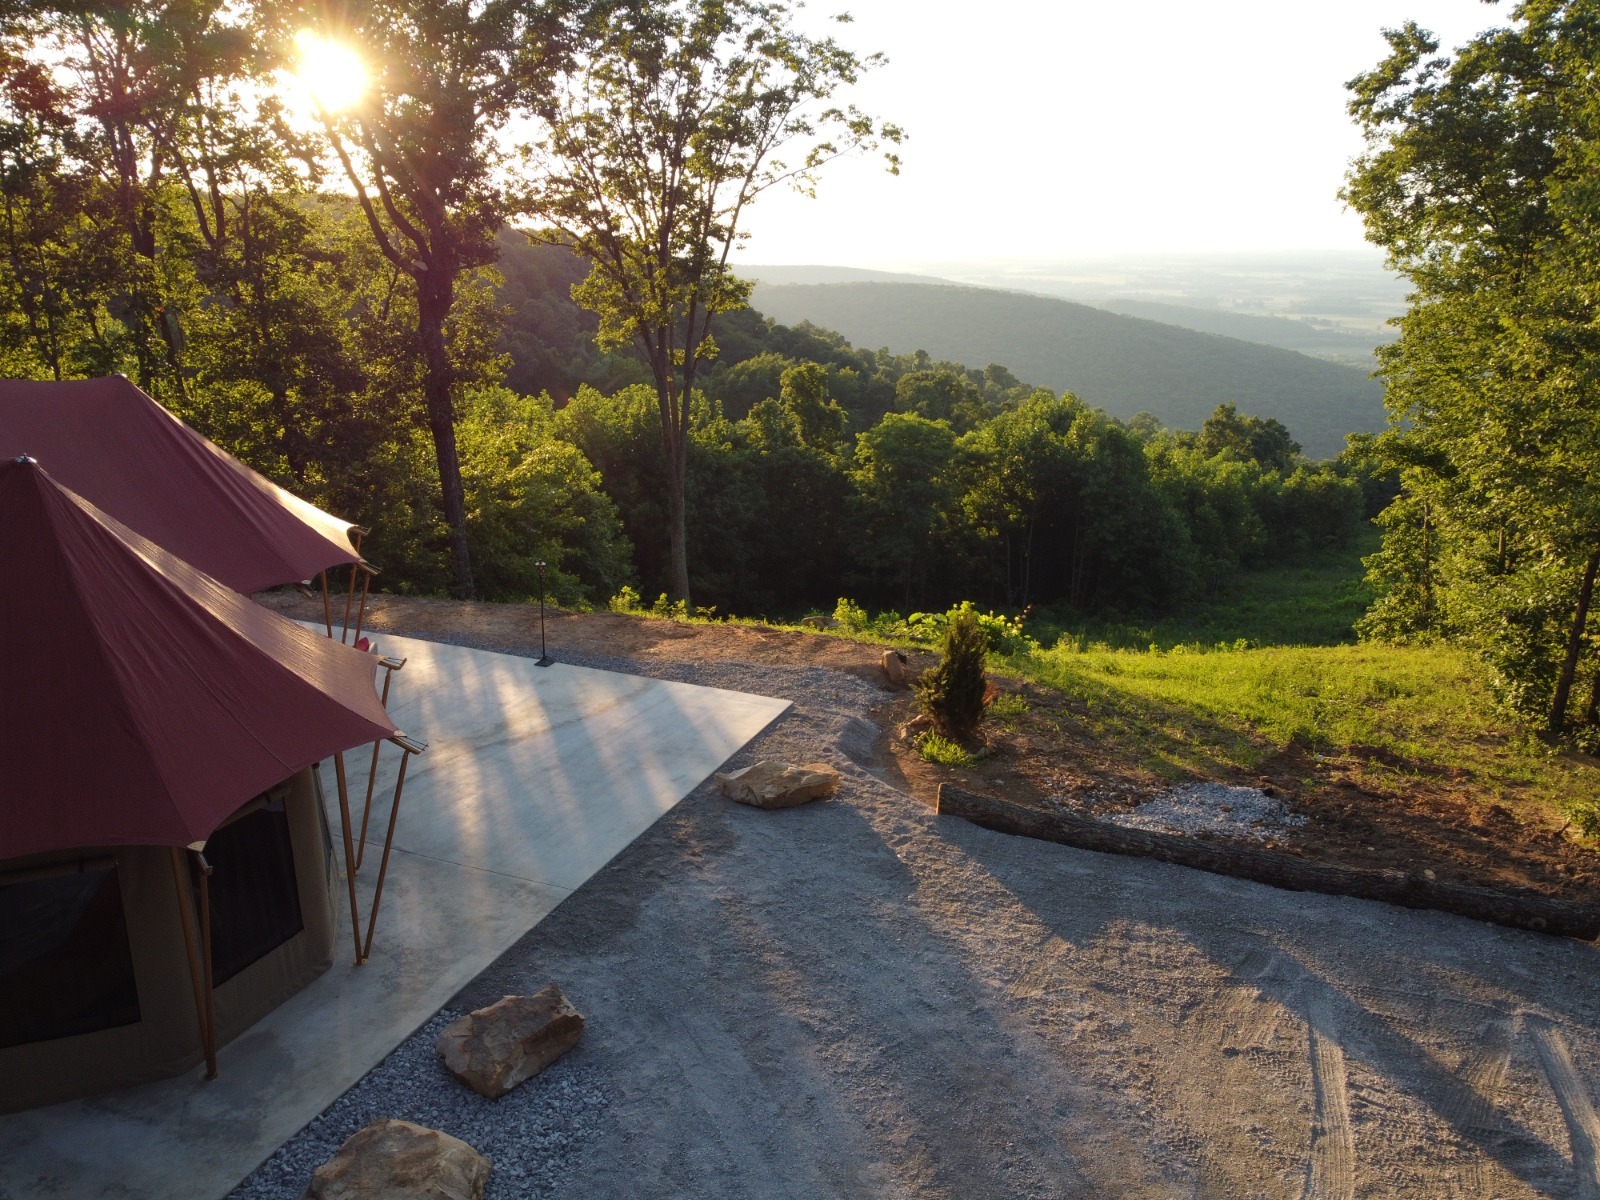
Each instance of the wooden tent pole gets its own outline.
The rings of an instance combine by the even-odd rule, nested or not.
[[[369,770],[369,778],[364,803],[359,836],[356,840],[356,870],[359,871],[364,861],[364,848],[374,790],[376,770],[383,738],[374,741],[372,758]],[[380,664],[386,671],[380,702],[386,709],[393,672],[405,665],[406,660],[386,657],[380,660]]]
[[[360,562],[351,564],[351,572],[348,587],[341,634],[341,643],[345,644],[349,641],[350,619],[352,607],[355,595],[357,576],[360,569]]]
[[[206,1052],[207,1080],[216,1077],[213,1051],[214,1039],[210,1029],[202,969],[197,952],[190,895],[186,895],[182,852],[176,847],[170,847],[170,860],[180,923],[182,928],[202,1048]]]
[[[411,756],[426,749],[425,745],[398,734],[393,740],[404,751],[397,777],[386,838],[369,918],[363,958],[370,956],[378,911],[395,833],[399,806],[408,763]]]
[[[206,1021],[205,1054],[207,1067],[206,1080],[217,1078],[217,1043],[209,881],[213,869],[199,850],[193,852],[199,872],[201,932],[201,958],[203,969]]]
[[[355,951],[355,965],[359,966],[363,962],[360,923],[356,897],[355,870],[350,811],[346,778],[343,756],[342,752],[334,754],[334,758],[345,856],[347,882],[352,922],[352,929]]]
[[[360,602],[358,608],[356,625],[352,645],[360,641],[364,620],[364,614],[371,580],[376,573],[372,568],[363,565],[363,578]]]
[[[331,605],[328,588],[327,572],[325,568],[320,574],[321,588],[325,614],[325,624],[328,636],[331,640]]]

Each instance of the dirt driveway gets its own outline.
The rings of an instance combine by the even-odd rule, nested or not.
[[[1600,1067],[1600,967],[1594,946],[1357,900],[1298,894],[1168,866],[1012,838],[937,815],[893,785],[874,748],[891,696],[843,663],[693,662],[619,645],[638,671],[791,698],[797,707],[737,758],[833,759],[846,773],[836,799],[781,813],[756,812],[699,789],[585,885],[451,1004],[459,1010],[557,981],[590,1022],[571,1069],[605,1081],[614,1098],[552,1193],[501,1188],[498,1194],[576,1197],[1057,1197],[1579,1197],[1600,1199],[1600,1129],[1590,1085]]]

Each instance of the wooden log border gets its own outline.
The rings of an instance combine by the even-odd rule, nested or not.
[[[1045,812],[941,783],[936,812],[962,818],[989,829],[1099,852],[1143,857],[1253,881],[1288,890],[1359,897],[1416,909],[1433,909],[1509,927],[1592,941],[1600,936],[1600,907],[1518,892],[1443,883],[1402,871],[1340,867],[1238,845],[1128,828],[1064,812]]]

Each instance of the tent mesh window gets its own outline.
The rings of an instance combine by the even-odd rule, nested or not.
[[[214,869],[209,884],[212,925],[212,950],[214,981],[218,986],[297,935],[303,927],[289,823],[282,790],[269,795],[266,802],[225,824],[209,838],[203,854]]]
[[[74,1036],[139,1022],[141,1015],[120,884],[114,865],[96,870],[67,872],[0,885],[0,1048]]]

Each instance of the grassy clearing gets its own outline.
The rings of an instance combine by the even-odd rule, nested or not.
[[[1030,624],[1030,633],[1049,646],[1065,635],[1082,649],[1097,647],[1132,650],[1214,647],[1243,641],[1252,646],[1329,646],[1355,643],[1353,625],[1371,603],[1372,595],[1363,580],[1362,558],[1378,550],[1382,535],[1374,528],[1348,546],[1331,550],[1318,557],[1241,571],[1217,598],[1148,624],[1119,622],[1055,623],[1046,618]]]
[[[1600,808],[1600,768],[1553,752],[1499,715],[1477,663],[1468,651],[1447,646],[1405,647],[1356,644],[1352,626],[1370,603],[1360,559],[1378,548],[1375,530],[1359,542],[1321,557],[1242,572],[1223,596],[1149,625],[1100,622],[1055,626],[1045,617],[1029,621],[1028,633],[1051,648],[991,660],[995,669],[1059,691],[1087,708],[1082,717],[1104,749],[1172,778],[1254,772],[1265,760],[1297,746],[1312,769],[1318,756],[1359,760],[1342,768],[1366,784],[1402,786],[1410,779],[1444,780],[1461,795],[1522,810],[1528,819],[1594,816]],[[840,627],[829,635],[913,648],[916,644],[874,628],[856,635]],[[990,712],[1002,728],[1016,714]]]
[[[1456,648],[1358,645],[1164,653],[1059,649],[1007,661],[1005,669],[1058,690],[1087,707],[1085,718],[1100,741],[1167,777],[1255,770],[1265,759],[1298,744],[1309,755],[1342,756],[1356,746],[1360,773],[1375,782],[1404,783],[1405,777],[1447,779],[1475,798],[1569,815],[1600,793],[1600,770],[1552,753],[1501,719],[1470,655]]]

